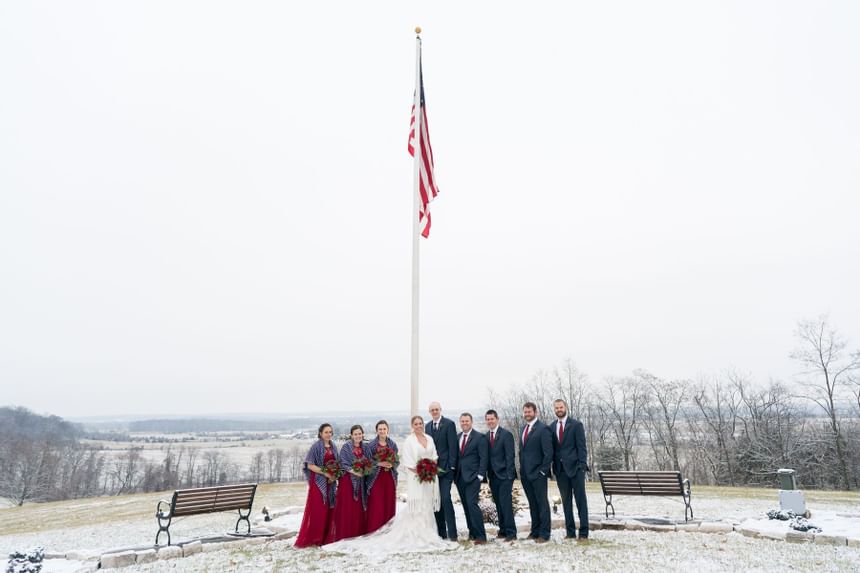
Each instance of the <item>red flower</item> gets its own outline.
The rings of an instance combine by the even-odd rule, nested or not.
[[[426,458],[419,460],[416,466],[416,474],[419,482],[426,483],[435,481],[438,473],[438,467],[437,462]]]
[[[399,456],[393,449],[386,446],[379,446],[375,454],[375,459],[377,463],[384,462],[390,463],[393,466],[397,464],[399,460]],[[383,467],[383,471],[390,471],[391,468]]]
[[[352,470],[356,473],[362,476],[366,476],[373,472],[373,465],[371,461],[365,457],[359,457],[354,460],[352,466]]]
[[[337,460],[328,460],[321,469],[326,476],[334,480],[338,479],[342,476],[344,472]]]

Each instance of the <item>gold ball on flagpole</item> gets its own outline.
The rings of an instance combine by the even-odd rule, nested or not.
[[[420,34],[422,30],[420,26],[417,26],[415,29],[415,33],[418,34]]]

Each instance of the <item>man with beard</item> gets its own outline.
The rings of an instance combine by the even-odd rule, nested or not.
[[[572,539],[576,538],[576,528],[573,514],[572,501],[575,500],[579,518],[579,540],[588,539],[589,525],[586,493],[585,488],[585,475],[588,470],[587,461],[587,451],[584,427],[581,422],[569,416],[565,400],[557,399],[552,403],[557,419],[549,426],[553,443],[553,470],[562,501],[566,528],[566,537]]]
[[[550,473],[553,456],[552,437],[546,425],[537,418],[537,407],[533,402],[526,402],[523,407],[525,426],[520,436],[520,479],[529,504],[531,520],[531,529],[529,537],[539,543],[544,543],[550,539],[551,520],[549,504],[547,496],[547,480]]]

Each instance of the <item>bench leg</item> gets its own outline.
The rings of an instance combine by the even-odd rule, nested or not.
[[[691,507],[691,490],[689,480],[684,480],[683,485],[682,493],[685,505],[685,522],[693,519],[693,511]]]
[[[172,545],[171,544],[171,539],[169,531],[169,527],[172,521],[172,517],[167,519],[165,524],[163,518],[157,517],[159,528],[155,540],[155,545],[158,546],[158,541],[161,533],[164,532],[167,534],[168,546]]]
[[[612,517],[615,518],[615,512],[614,507],[612,503],[612,495],[608,496],[604,495],[604,499],[606,504],[605,513],[606,518],[609,519],[609,509],[612,509]]]
[[[247,535],[250,535],[251,529],[251,525],[249,519],[251,512],[250,508],[247,513],[243,515],[242,510],[238,510],[239,515],[239,519],[237,521],[235,528],[236,533],[238,533],[238,529],[239,525],[242,521],[246,522],[247,526]]]

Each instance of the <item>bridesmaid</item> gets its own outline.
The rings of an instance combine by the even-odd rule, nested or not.
[[[370,455],[366,444],[363,443],[363,428],[359,425],[354,425],[350,430],[351,441],[343,445],[340,452],[340,463],[345,472],[338,482],[337,501],[335,507],[332,527],[329,531],[326,543],[335,542],[344,539],[359,536],[366,532],[366,505],[367,501],[364,476],[352,470],[354,461],[358,458],[364,457],[370,459]]]
[[[389,462],[378,462],[373,472],[367,479],[367,534],[376,531],[394,517],[396,510],[397,465]],[[387,448],[397,453],[398,449],[397,444],[388,437],[389,427],[385,420],[380,420],[376,425],[377,436],[367,445],[373,460],[379,451]]]
[[[332,530],[337,482],[324,474],[322,468],[326,463],[337,460],[336,447],[332,440],[333,430],[331,424],[325,423],[318,428],[318,441],[311,446],[304,463],[304,471],[309,483],[308,495],[300,529],[294,547],[299,548],[322,545]]]

